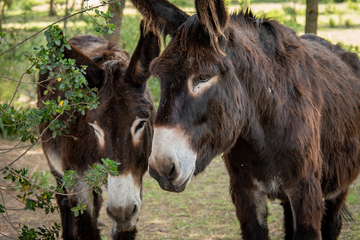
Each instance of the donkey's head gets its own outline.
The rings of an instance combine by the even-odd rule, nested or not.
[[[163,189],[178,192],[183,191],[191,179],[193,175],[203,171],[213,158],[220,153],[229,150],[234,144],[241,130],[240,121],[242,117],[242,107],[245,96],[241,96],[245,92],[238,83],[232,60],[228,55],[233,55],[232,48],[235,44],[232,38],[237,38],[229,25],[229,17],[222,0],[196,0],[196,14],[190,17],[180,10],[166,1],[144,0],[133,0],[134,4],[147,19],[148,26],[166,34],[170,34],[172,39],[160,56],[151,63],[151,70],[154,75],[159,78],[161,85],[161,98],[154,126],[154,135],[152,153],[149,159],[149,167],[150,175],[155,178]]]
[[[158,37],[151,32],[143,33],[143,22],[140,27],[141,35],[137,46],[130,60],[127,56],[113,49],[109,48],[108,52],[101,52],[99,49],[89,52],[90,57],[98,59],[102,58],[97,62],[103,62],[100,66],[74,46],[65,52],[65,56],[75,59],[78,66],[87,65],[86,78],[90,87],[97,87],[100,103],[97,109],[86,112],[83,126],[76,126],[82,130],[84,138],[93,140],[92,142],[86,141],[82,144],[88,144],[87,149],[89,158],[107,158],[119,162],[118,176],[108,176],[108,200],[106,204],[106,212],[114,221],[114,227],[120,231],[126,231],[134,228],[138,218],[142,202],[142,178],[148,167],[148,158],[150,154],[153,134],[154,109],[152,99],[146,83],[149,76],[149,67],[151,60],[159,55],[160,50]]]

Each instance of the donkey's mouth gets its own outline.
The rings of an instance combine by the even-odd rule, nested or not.
[[[184,191],[186,187],[190,182],[194,172],[194,169],[188,177],[182,184],[178,185],[177,185],[172,182],[176,182],[176,179],[172,181],[163,176],[160,175],[157,171],[153,169],[149,166],[149,172],[150,176],[156,180],[161,188],[164,190],[172,192],[176,192],[178,193]]]

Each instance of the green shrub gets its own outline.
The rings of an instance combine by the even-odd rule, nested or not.
[[[349,28],[353,25],[352,24],[350,19],[346,19],[345,22],[345,27]]]
[[[360,2],[360,1],[354,1],[356,0],[350,1],[351,0],[347,1],[347,7],[349,10],[353,10],[358,11],[360,10],[360,7],[358,3],[356,2]]]
[[[335,28],[336,26],[335,20],[332,18],[330,18],[329,21],[329,27],[331,28]]]
[[[345,50],[353,52],[358,54],[358,55],[360,59],[360,45],[345,45],[343,44],[342,46]]]
[[[0,118],[0,135],[5,139],[9,138],[13,139],[18,137],[20,133],[19,124],[17,124],[23,113],[23,111],[18,109],[16,109],[13,107],[4,112],[7,106],[7,104],[3,104],[5,105],[0,105],[0,113],[3,114]]]
[[[324,13],[326,14],[324,15],[334,14],[335,10],[335,6],[331,1],[330,3],[326,4]]]

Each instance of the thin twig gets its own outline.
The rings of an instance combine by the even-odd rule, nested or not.
[[[35,84],[40,85],[40,84],[51,80],[52,79],[54,78],[50,78],[37,82],[23,82],[23,81],[20,83],[27,84]],[[11,81],[15,82],[19,82],[19,80],[12,79],[8,77],[2,76],[0,76],[0,78],[1,78]],[[45,85],[41,85],[44,86],[45,88]]]
[[[17,201],[21,203],[23,203],[23,202],[19,200],[16,196],[12,195],[10,192],[5,190],[4,187],[0,187],[0,191],[3,191],[12,197]]]
[[[90,187],[81,191],[79,191],[71,193],[63,193],[57,192],[42,186],[34,181],[30,179],[15,172],[8,166],[11,173],[11,174],[24,179],[36,186],[45,190],[49,192],[51,192],[59,195],[68,196],[76,195],[77,194],[86,192],[91,190],[94,189],[94,186],[90,186]]]
[[[16,239],[18,238],[14,238],[9,236],[5,234],[0,231],[0,235],[1,235],[10,239]]]
[[[11,81],[15,82],[19,82],[19,80],[12,79],[8,77],[2,76],[0,76],[0,78],[1,78]],[[35,82],[21,82],[24,84],[38,84]]]
[[[12,127],[15,126],[19,125],[25,122],[19,122],[17,123],[16,123],[8,125],[4,124],[0,124],[0,126]]]
[[[98,26],[101,26],[101,24],[100,24],[96,21],[94,17],[92,17],[89,13],[85,12]]]
[[[16,88],[11,100],[10,101],[6,108],[3,112],[3,113],[0,114],[0,117],[8,110],[12,103],[12,102],[14,99],[19,88],[20,87],[23,76],[27,73],[25,71],[21,76],[21,77]],[[34,65],[34,64],[29,68],[31,69]]]
[[[43,131],[35,142],[23,153],[17,158],[9,164],[7,165],[10,166],[13,164],[25,155],[39,140],[48,128],[62,115],[60,114],[56,116],[52,121]],[[4,169],[5,168],[1,168],[0,171],[3,171]]]
[[[18,148],[18,147],[22,142],[23,141],[19,141],[13,148],[5,149],[6,150],[12,151],[13,150],[17,148]],[[0,149],[1,152],[3,149]],[[20,147],[19,146],[19,148],[20,148]]]
[[[25,209],[23,208],[16,208],[18,209],[12,208],[6,208],[7,211],[22,211]]]
[[[10,218],[8,214],[8,211],[6,210],[5,201],[2,193],[0,190],[1,199],[2,197],[3,204],[7,218],[2,214],[2,215],[7,222],[20,234],[20,233],[17,229],[12,223]]]
[[[0,57],[5,54],[12,50],[18,46],[22,44],[32,38],[45,30],[51,25],[53,25],[63,21],[67,19],[77,15],[84,12],[97,8],[103,6],[117,2],[120,2],[118,1],[114,1],[106,3],[100,5],[88,8],[81,11],[68,16],[61,19],[57,21],[56,21],[42,29],[37,32],[24,40],[21,42],[17,44],[5,51],[0,54]]]
[[[33,144],[22,146],[16,147],[22,142],[20,141],[17,145],[11,148],[0,149],[0,154],[4,154],[9,152],[15,149],[26,148],[34,145],[32,145]],[[35,145],[38,144],[39,144],[50,141],[52,138],[52,137],[48,139],[43,141],[38,141]]]

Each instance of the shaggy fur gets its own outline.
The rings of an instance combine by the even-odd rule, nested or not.
[[[178,125],[190,138],[192,150],[197,152],[195,175],[203,171],[216,155],[224,153],[224,160],[230,176],[230,191],[241,227],[243,239],[268,239],[266,199],[280,199],[284,208],[286,239],[324,239],[337,239],[340,233],[342,222],[340,211],[346,197],[349,186],[359,174],[360,168],[359,152],[360,145],[360,61],[356,54],[344,50],[339,46],[311,34],[298,37],[294,31],[273,20],[255,18],[250,11],[236,13],[229,16],[221,0],[195,0],[197,15],[189,16],[170,34],[173,38],[160,56],[152,62],[151,71],[161,80],[161,100],[154,125],[170,128]],[[220,79],[198,98],[190,95],[187,86],[189,79],[194,79],[194,85],[217,75]],[[134,4],[145,8],[152,0],[133,0]],[[147,9],[152,19],[162,18],[164,14]],[[176,18],[176,10],[167,15],[168,19]]]
[[[48,124],[44,123],[39,126],[40,134],[45,130],[42,137],[42,146],[49,163],[52,173],[58,181],[60,187],[61,171],[68,170],[74,170],[78,172],[80,186],[80,178],[86,174],[91,166],[95,163],[99,164],[101,158],[107,158],[120,162],[119,174],[130,173],[141,186],[143,176],[147,169],[148,157],[150,155],[153,131],[152,126],[155,115],[155,111],[150,92],[145,83],[149,76],[148,72],[150,61],[160,53],[158,37],[151,32],[145,33],[141,31],[141,36],[136,49],[131,59],[125,51],[120,49],[114,44],[101,38],[87,35],[77,36],[69,40],[72,50],[64,50],[65,58],[74,58],[78,67],[84,65],[88,66],[86,70],[86,78],[90,87],[97,87],[100,104],[98,108],[92,111],[87,110],[84,116],[75,112],[76,124],[70,124],[69,133],[52,139],[50,131],[45,129]],[[82,195],[77,194],[68,196],[56,195],[56,199],[61,213],[62,235],[63,239],[101,239],[97,221],[102,202],[102,197],[93,191]],[[50,79],[48,84],[57,89],[47,95],[43,94],[46,89],[43,82],[38,88],[38,106],[42,108],[46,100],[55,100],[59,95],[63,100],[65,93],[60,91],[56,88],[58,83],[58,79]],[[136,147],[132,144],[131,139],[130,126],[137,117],[148,119],[141,142]],[[105,132],[105,148],[100,148],[93,128],[88,124],[96,121]],[[86,196],[89,205],[84,213],[76,217],[70,209],[78,204],[79,198]],[[113,230],[113,239],[135,239],[137,228],[124,232]],[[39,82],[42,82],[48,78],[48,73],[39,76]],[[51,163],[55,161],[58,157],[61,170]],[[71,192],[75,189],[64,189],[65,194]],[[65,114],[59,119],[66,120],[69,116]],[[142,22],[140,30],[144,28]]]

